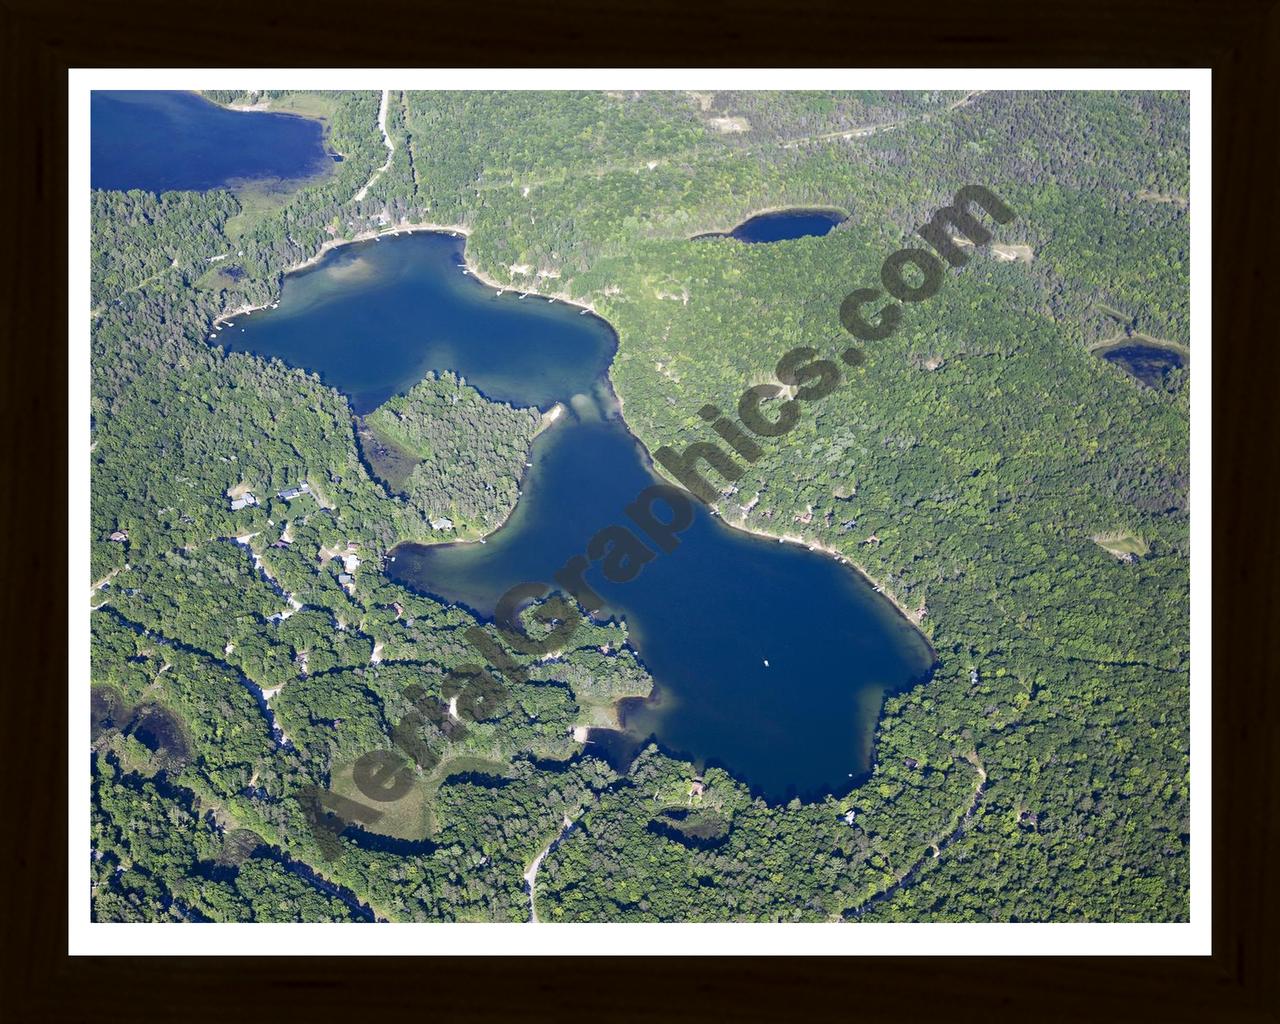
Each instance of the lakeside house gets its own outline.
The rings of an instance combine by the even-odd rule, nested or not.
[[[430,524],[433,530],[441,531],[446,530],[452,530],[454,525],[451,519],[443,517],[430,520]]]
[[[297,487],[287,488],[277,493],[277,498],[287,501],[291,501],[299,497],[304,494],[309,494],[311,490],[309,483],[303,480]]]

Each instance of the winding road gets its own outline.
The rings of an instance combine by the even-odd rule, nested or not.
[[[383,173],[389,170],[394,154],[394,145],[386,130],[386,122],[389,100],[389,90],[384,89],[382,95],[379,111],[378,120],[379,129],[383,137],[384,144],[388,150],[388,156],[384,164],[373,172],[370,178],[353,197],[352,202],[362,201],[366,196],[369,189]]]

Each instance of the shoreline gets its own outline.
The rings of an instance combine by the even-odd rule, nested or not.
[[[471,545],[484,543],[508,525],[516,511],[529,466],[527,464],[516,481],[518,491],[517,500],[500,523],[487,533],[481,533],[474,536],[457,536],[450,538],[434,538],[427,539],[399,538],[386,548],[383,556],[384,560],[403,545],[412,544],[424,547],[436,547],[446,545]],[[531,440],[531,445],[527,455],[532,455],[532,442],[555,425],[568,409],[564,402],[556,402],[549,410],[541,413],[541,418]]]
[[[202,90],[193,90],[195,95],[221,109],[241,113],[268,113],[284,117],[294,117],[315,122],[320,125],[322,144],[327,154],[337,154],[345,159],[347,155],[337,150],[332,141],[332,123],[327,115],[305,112],[285,107],[274,106],[271,98],[260,99],[253,104],[223,103],[212,99]],[[230,191],[236,191],[231,182],[225,187]],[[252,181],[241,185],[251,185]],[[304,183],[309,179],[303,178]]]
[[[689,236],[686,241],[699,240],[706,236],[732,237],[733,232],[755,218],[782,213],[802,212],[825,213],[836,213],[841,215],[841,224],[852,215],[838,206],[804,206],[788,205],[786,206],[767,207],[747,213],[738,223],[726,229],[714,228],[701,230]]]
[[[425,232],[459,236],[466,240],[470,237],[470,229],[463,225],[426,222],[411,223],[400,224],[364,230],[349,238],[332,238],[325,241],[313,255],[280,270],[281,279],[274,302],[278,303],[283,290],[283,278],[316,265],[328,254],[343,246],[366,242],[385,237]],[[475,265],[463,244],[463,261],[469,274],[488,287],[502,291],[513,290],[526,292],[547,299],[554,299],[581,310],[589,310],[593,315],[602,316],[593,304],[574,299],[565,292],[544,292],[537,289],[536,284],[527,287],[499,281]],[[211,323],[214,327],[233,318],[271,307],[272,301],[253,305],[245,305],[218,315]]]
[[[1190,359],[1191,351],[1189,347],[1180,343],[1135,332],[1131,335],[1122,335],[1097,341],[1086,346],[1086,351],[1098,355],[1104,355],[1113,350],[1129,346],[1148,347],[1176,353],[1186,359]]]
[[[900,598],[843,552],[822,542],[799,534],[770,532],[731,522],[717,509],[714,515],[728,527],[749,536],[801,546],[831,555],[872,586],[921,636],[933,651],[932,645],[920,625],[923,617],[905,606]],[[326,240],[314,255],[281,271],[281,293],[283,289],[283,277],[318,264],[327,254],[343,246],[381,238],[421,232],[448,234],[468,240],[471,232],[465,225],[422,222],[369,229],[350,238]],[[475,544],[487,540],[507,525],[515,512],[514,506],[500,525],[479,537],[425,540],[401,538],[387,547],[384,557],[406,543],[433,547],[448,544]],[[478,268],[473,262],[464,243],[463,258],[467,271],[485,286],[500,290],[519,290],[518,286],[502,283]],[[526,291],[544,298],[552,298],[605,319],[591,304],[583,304],[562,293],[543,293],[530,286]],[[213,321],[213,326],[273,305],[269,302],[254,306],[244,306],[221,315]],[[563,403],[556,403],[544,416],[534,436],[538,436],[558,421],[563,412]],[[625,425],[624,399],[614,386],[611,363],[605,372],[605,379],[618,404],[617,415]],[[672,483],[658,468],[652,459],[647,447],[627,424],[627,430],[642,446],[650,469],[660,479]],[[762,212],[778,212],[795,209],[842,211],[834,207],[782,207]],[[524,484],[523,473],[518,483]]]
[[[796,533],[776,533],[755,529],[731,522],[718,512],[715,516],[729,528],[750,536],[804,547],[812,551],[820,551],[830,555],[836,560],[852,570],[865,581],[871,584],[876,593],[888,600],[900,615],[907,620],[924,639],[932,651],[932,645],[920,625],[923,616],[918,616],[916,610],[907,608],[898,596],[843,552],[818,540],[810,539]]]

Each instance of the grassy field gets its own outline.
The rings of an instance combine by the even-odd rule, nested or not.
[[[508,772],[507,764],[472,755],[461,755],[444,760],[430,775],[423,778],[399,801],[373,805],[384,814],[374,825],[364,827],[371,833],[409,840],[419,840],[434,836],[438,829],[436,806],[439,788],[449,777],[472,773],[502,776]],[[333,770],[330,789],[341,796],[369,805],[371,801],[360,792],[353,779],[353,765],[344,765]]]
[[[1149,544],[1140,536],[1130,531],[1122,530],[1097,534],[1091,539],[1117,558],[1122,558],[1127,555],[1143,557],[1149,553]]]
[[[281,97],[271,99],[266,109],[272,112],[295,114],[326,121],[331,118],[338,105],[338,98],[334,95],[326,93],[289,93]]]
[[[385,815],[371,826],[365,826],[366,830],[381,835],[410,840],[419,840],[434,832],[434,817],[431,805],[434,799],[435,789],[430,779],[424,779],[414,786],[405,797],[395,802],[375,804],[360,792],[353,779],[352,765],[345,765],[333,769],[330,787],[333,792],[363,804],[374,806]]]
[[[241,207],[241,211],[227,220],[224,230],[226,235],[233,242],[237,241],[257,224],[272,217],[287,204],[302,183],[265,186],[259,184],[247,184],[232,189]]]

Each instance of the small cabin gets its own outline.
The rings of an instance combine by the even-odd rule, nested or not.
[[[110,533],[110,541],[118,543],[125,543],[128,539],[127,531],[117,530]]]

